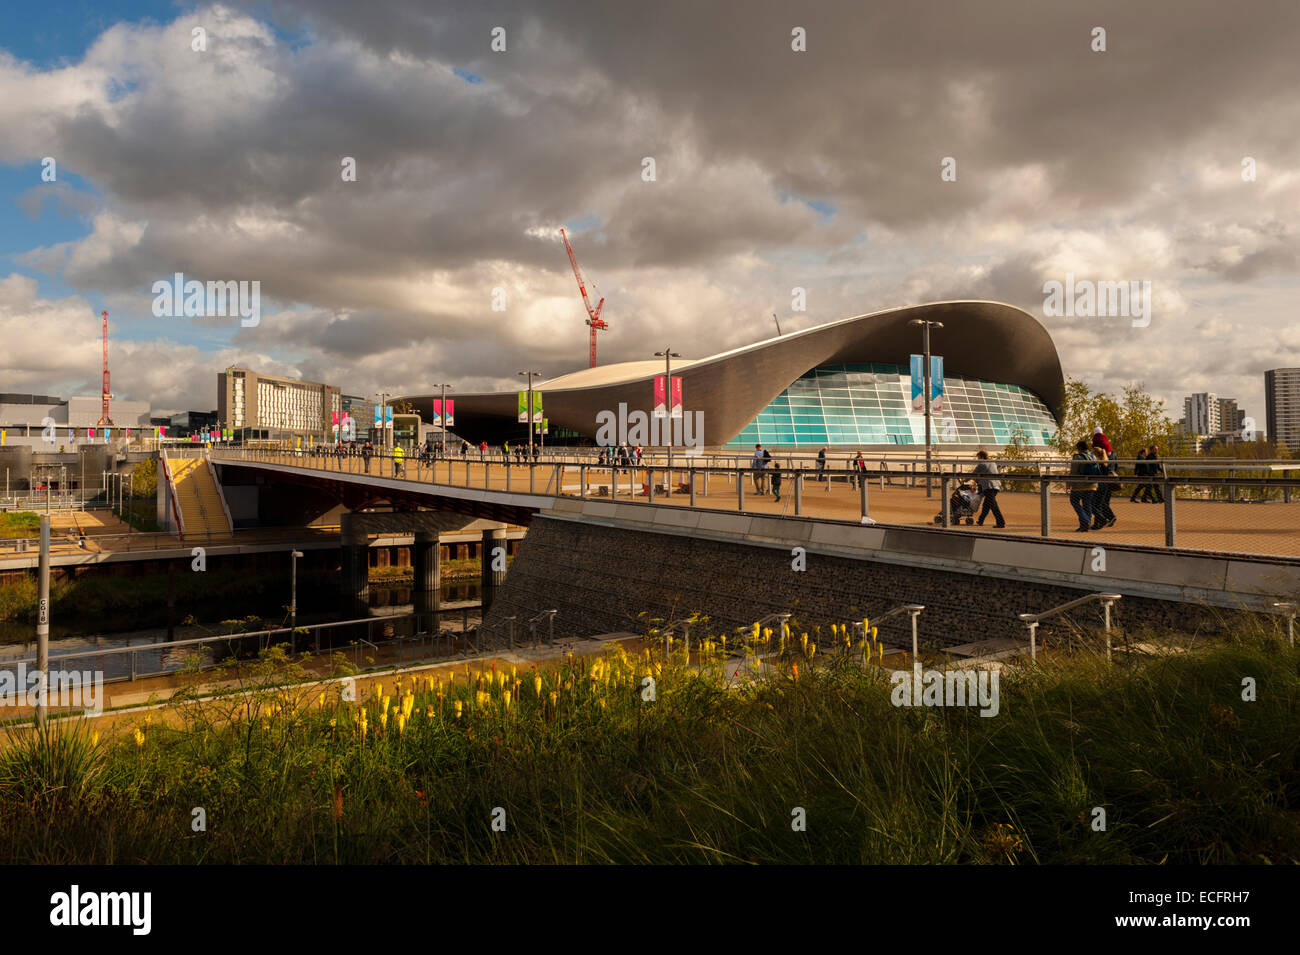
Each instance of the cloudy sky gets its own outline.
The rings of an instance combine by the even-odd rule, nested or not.
[[[1181,412],[1181,396],[1202,389],[1238,398],[1263,427],[1263,370],[1300,363],[1300,322],[1295,321],[1300,188],[1300,5],[1293,2],[870,2],[459,2],[300,0],[220,4],[55,1],[7,8],[0,23],[0,391],[98,393],[100,308],[110,310],[113,386],[119,397],[151,400],[156,412],[215,407],[215,373],[232,364],[335,383],[350,393],[513,387],[521,368],[556,375],[587,365],[586,316],[557,230],[565,226],[604,306],[601,363],[648,358],[666,344],[694,358],[772,336],[774,311],[786,331],[894,305],[955,298],[992,298],[1025,307],[1052,331],[1066,371],[1108,391],[1137,380]],[[261,322],[153,315],[153,283],[179,272],[192,279],[260,281]],[[1151,320],[1045,315],[1043,284],[1074,280],[1152,282]],[[806,288],[806,311],[794,310],[793,288]],[[941,177],[944,157],[955,159],[955,182]],[[356,181],[344,181],[344,157],[355,159]]]

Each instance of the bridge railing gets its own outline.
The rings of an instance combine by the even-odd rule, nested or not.
[[[386,455],[348,455],[244,449],[213,449],[216,463],[249,460],[429,485],[553,497],[568,496],[661,505],[691,506],[768,514],[902,524],[932,523],[947,529],[973,524],[984,502],[974,493],[957,493],[976,484],[971,472],[976,462],[944,462],[945,473],[935,473],[937,495],[920,495],[925,473],[904,475],[862,463],[853,467],[711,466],[691,457],[668,464],[593,463],[589,460],[509,461],[415,458]],[[1175,473],[1167,461],[1158,475],[1071,476],[1067,463],[1032,463],[1033,473],[995,476],[1004,485],[998,496],[1002,506],[1017,501],[1018,520],[1004,532],[1076,539],[1083,512],[1073,507],[1092,486],[1096,491],[1088,501],[1089,531],[1116,528],[1107,538],[1119,543],[1300,557],[1300,466],[1276,465],[1224,469],[1222,461]],[[1037,509],[1022,504],[1030,493],[1039,497]],[[1147,503],[1159,505],[1161,511],[1146,510]]]

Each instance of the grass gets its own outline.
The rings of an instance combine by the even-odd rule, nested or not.
[[[18,512],[0,512],[0,538],[10,539],[25,538],[38,538],[40,533],[40,515],[33,512],[16,511]]]
[[[765,678],[733,689],[724,685],[715,661],[690,669],[652,643],[643,654],[569,660],[551,670],[498,670],[470,679],[411,675],[355,703],[291,684],[302,672],[275,651],[250,671],[242,690],[205,704],[181,695],[156,724],[89,743],[84,735],[59,745],[60,733],[19,735],[0,754],[0,859],[13,863],[1181,863],[1296,863],[1300,858],[1300,744],[1294,731],[1300,708],[1300,653],[1261,633],[1184,652],[1112,665],[1090,653],[1059,654],[1002,671],[1000,715],[985,719],[969,708],[895,708],[885,672],[844,655],[796,647],[767,662]],[[193,807],[205,808],[207,831],[191,830]],[[1106,811],[1106,831],[1092,830],[1095,806]],[[1243,700],[1245,677],[1255,680],[1257,700]],[[797,808],[806,814],[806,831],[791,829]],[[497,809],[504,809],[505,831],[492,831]],[[655,700],[647,700],[646,676],[655,677]]]

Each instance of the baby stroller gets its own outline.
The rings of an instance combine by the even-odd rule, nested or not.
[[[958,486],[950,497],[950,518],[953,523],[960,523],[963,517],[966,525],[973,525],[977,511],[982,502],[982,494],[974,483],[966,483]],[[937,514],[934,519],[935,524],[942,524],[942,514]]]

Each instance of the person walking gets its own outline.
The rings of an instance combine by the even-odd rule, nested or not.
[[[393,472],[393,477],[404,477],[404,466],[405,452],[400,444],[396,444],[392,452]]]
[[[1152,503],[1164,504],[1164,495],[1162,486],[1155,481],[1166,477],[1163,465],[1160,461],[1157,447],[1154,443],[1147,450],[1147,473],[1149,478],[1153,479],[1149,484],[1149,490],[1152,496]]]
[[[1102,429],[1098,426],[1094,432],[1092,440],[1092,454],[1098,460],[1099,484],[1093,500],[1093,531],[1112,526],[1116,523],[1116,517],[1110,506],[1110,499],[1116,486],[1115,479],[1118,471],[1113,462],[1114,450]]]
[[[779,503],[782,481],[782,475],[779,466],[775,466],[770,472],[770,482],[775,501]]]
[[[480,452],[480,458],[481,462],[485,462],[488,449],[487,443],[485,440],[480,442],[479,448]]]
[[[818,479],[820,482],[825,483],[827,479],[825,473],[826,469],[827,447],[822,447],[817,455],[817,464],[816,464]]]
[[[1000,482],[995,476],[999,473],[996,464],[990,460],[987,451],[981,449],[976,455],[978,462],[974,468],[972,474],[982,495],[983,505],[976,523],[982,527],[987,516],[991,513],[995,520],[995,528],[1002,528],[1007,526],[997,503],[997,496],[1001,488]]]
[[[367,474],[370,472],[370,461],[374,451],[374,444],[368,439],[363,446],[362,451],[362,456],[365,469]]]
[[[862,452],[858,451],[852,465],[856,482],[855,486],[860,488],[865,483],[866,477],[866,467]]]
[[[505,441],[503,445],[503,455],[506,465],[510,466],[510,446],[508,441]]]
[[[1095,476],[1096,462],[1089,450],[1088,442],[1081,440],[1076,444],[1076,452],[1072,457],[1069,475],[1071,479],[1070,484],[1069,502],[1080,520],[1075,532],[1085,532],[1092,529],[1092,500],[1096,489]]]
[[[753,474],[753,481],[756,493],[762,496],[765,492],[764,471],[766,465],[766,461],[761,443],[755,444],[755,451],[751,461],[751,467]]]
[[[1146,448],[1140,448],[1136,454],[1137,461],[1134,466],[1134,477],[1145,477],[1147,473],[1146,454]],[[1139,494],[1145,493],[1148,485],[1139,481],[1134,486],[1132,494],[1130,498],[1131,503],[1137,503]]]

